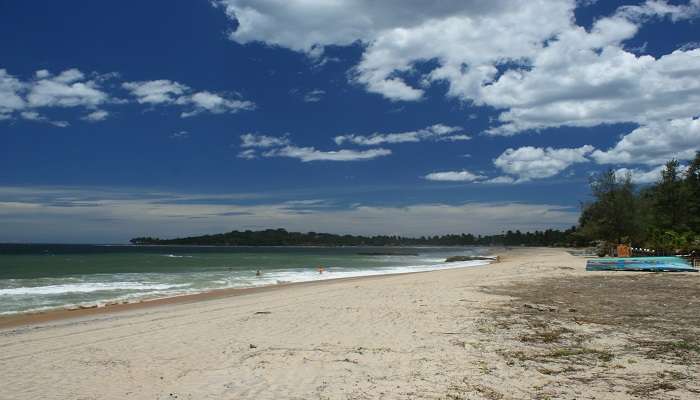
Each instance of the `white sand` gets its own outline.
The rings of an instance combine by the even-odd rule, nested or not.
[[[484,346],[455,345],[456,335],[467,342],[497,345],[498,337],[484,328],[480,321],[488,316],[484,307],[502,302],[505,298],[486,294],[479,287],[556,275],[583,274],[585,259],[573,257],[561,250],[533,249],[508,252],[504,262],[488,266],[415,274],[378,277],[291,287],[279,290],[185,304],[178,304],[42,323],[37,326],[0,330],[0,399],[389,399],[446,398],[455,387],[494,387],[508,398],[533,398],[537,385],[543,385],[551,378],[533,371],[524,376],[505,371],[490,373],[488,365],[506,369],[502,359]],[[463,398],[500,398],[495,395],[476,391]],[[606,398],[607,388],[601,387],[598,398]]]

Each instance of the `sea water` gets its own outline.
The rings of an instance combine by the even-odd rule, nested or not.
[[[295,282],[459,268],[488,264],[484,260],[444,263],[447,257],[458,255],[486,255],[490,249],[477,247],[234,247],[67,245],[24,245],[0,244],[0,315],[4,315],[67,308],[97,306],[115,303],[134,302],[228,288],[244,288]],[[321,275],[318,270],[319,266],[325,269]]]

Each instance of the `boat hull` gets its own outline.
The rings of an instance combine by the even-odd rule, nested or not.
[[[586,268],[587,271],[640,271],[663,272],[698,272],[698,270],[693,268],[689,262],[679,257],[632,257],[628,258],[601,258],[588,260]]]

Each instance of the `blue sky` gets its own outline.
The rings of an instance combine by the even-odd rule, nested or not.
[[[463,232],[479,233],[566,227],[576,222],[580,201],[586,200],[588,174],[608,168],[630,173],[640,185],[655,181],[663,161],[675,157],[685,163],[700,147],[700,1],[644,1],[504,0],[486,2],[457,0],[444,2],[345,0],[335,2],[291,0],[195,0],[186,2],[154,1],[113,5],[102,2],[1,2],[0,7],[0,196],[0,241],[84,242],[119,243],[139,235],[176,236],[244,229],[283,228],[296,230],[414,235]]]

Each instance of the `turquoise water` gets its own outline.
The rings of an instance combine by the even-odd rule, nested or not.
[[[239,247],[235,248],[176,246],[91,246],[69,245],[0,245],[0,314],[8,314],[124,302],[131,302],[229,288],[239,288],[348,277],[425,271],[483,265],[484,261],[444,263],[445,258],[454,255],[484,255],[489,249],[473,247],[421,247],[417,248],[357,247]],[[318,266],[324,266],[324,274],[318,274]]]

